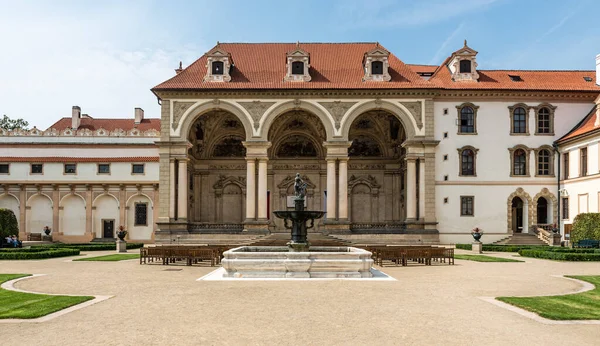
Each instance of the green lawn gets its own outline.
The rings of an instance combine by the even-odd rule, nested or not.
[[[538,314],[542,317],[554,320],[600,320],[600,276],[571,276],[573,278],[588,282],[595,285],[595,289],[587,292],[569,295],[541,297],[498,297],[497,299],[501,301],[524,309]]]
[[[75,261],[120,261],[125,260],[136,259],[140,257],[140,255],[138,254],[113,254],[111,255],[107,255],[94,257],[90,257],[82,258],[74,260]]]
[[[511,259],[481,255],[458,254],[457,254],[454,255],[455,259],[468,260],[480,262],[523,262],[523,261]]]
[[[11,318],[22,319],[28,319],[37,318],[69,307],[89,300],[94,299],[94,297],[88,296],[61,296],[16,292],[3,289],[0,289],[0,319],[7,319]],[[0,274],[0,284],[21,277],[30,276],[30,274]]]

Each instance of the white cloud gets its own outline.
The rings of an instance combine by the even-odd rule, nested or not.
[[[180,59],[185,65],[191,63],[207,50],[199,45],[181,45],[174,49],[169,49],[171,38],[163,34],[159,36],[147,24],[143,9],[135,6],[89,8],[84,11],[71,8],[63,9],[59,12],[50,5],[45,7],[41,3],[33,9],[31,4],[25,2],[14,6],[23,6],[0,14],[0,35],[3,39],[3,51],[0,55],[0,115],[5,114],[12,118],[23,118],[39,128],[46,128],[61,117],[70,116],[71,105],[79,105],[83,112],[95,117],[133,117],[133,107],[143,107],[147,117],[159,117],[160,110],[155,97],[149,89],[173,75]],[[27,15],[12,16],[15,13],[27,13]]]

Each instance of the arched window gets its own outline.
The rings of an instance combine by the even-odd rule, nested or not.
[[[460,68],[459,66],[460,73],[471,73],[471,66],[472,64],[470,60],[460,60]]]
[[[462,151],[461,156],[461,175],[464,176],[474,176],[475,174],[475,155],[472,149],[466,149]]]
[[[473,108],[472,108],[468,106],[464,106],[460,111],[460,133],[475,133],[475,117]]]
[[[304,63],[300,61],[294,61],[296,62],[292,62],[292,74],[295,75],[304,75]]]
[[[522,149],[518,149],[514,151],[513,156],[513,175],[518,176],[522,176],[527,175],[527,162],[526,151]]]
[[[545,149],[538,151],[538,170],[537,174],[540,175],[551,175],[551,155],[549,150]]]
[[[221,61],[213,61],[212,64],[212,74],[215,75],[223,75],[224,73],[224,63]]]
[[[548,134],[552,132],[551,129],[551,113],[549,109],[545,107],[542,107],[538,112],[537,129],[537,133],[542,134]]]
[[[512,133],[520,134],[523,133],[527,133],[527,114],[525,109],[521,107],[518,107],[514,109],[513,114],[512,129]]]
[[[374,75],[382,75],[383,73],[383,62],[379,61],[373,61],[371,64],[371,74]]]

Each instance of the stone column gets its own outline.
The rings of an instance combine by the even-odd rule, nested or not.
[[[416,158],[406,158],[407,164],[407,173],[406,196],[406,221],[416,221]]]
[[[31,230],[27,230],[26,211],[27,208],[26,203],[27,198],[26,189],[24,185],[19,185],[20,192],[19,196],[19,200],[20,206],[19,205],[20,217],[19,229],[20,231],[19,237],[22,241],[27,239],[27,235]]]
[[[424,221],[426,213],[425,208],[425,160],[426,159],[422,158],[419,161],[419,219]]]
[[[268,158],[260,158],[258,166],[258,220],[267,220],[267,164]]]
[[[347,174],[348,164],[348,158],[339,158],[339,179],[338,183],[339,195],[338,217],[340,221],[347,221],[348,217],[348,178]]]
[[[336,219],[336,158],[328,158],[327,161],[327,209],[326,220],[332,221]]]
[[[187,163],[187,159],[180,159],[179,162],[178,175],[179,173],[178,182],[178,198],[177,203],[178,217],[177,215],[179,221],[187,221],[188,207],[188,178]]]
[[[175,198],[175,191],[176,187],[175,180],[175,160],[171,158],[169,165],[170,174],[169,178],[169,185],[170,189],[169,198],[169,217],[171,220],[176,218],[175,211],[175,207],[176,203]]]
[[[256,201],[256,184],[255,186],[256,178],[256,166],[254,158],[247,158],[247,167],[246,190],[246,221],[255,220],[256,216],[256,209],[255,205]]]
[[[92,239],[96,237],[93,234],[93,227],[92,206],[93,190],[91,186],[87,184],[86,189],[85,199],[86,205],[85,209],[86,213],[86,235],[91,236]]]
[[[53,185],[52,201],[53,203],[53,222],[52,231],[54,232],[61,233],[59,222],[60,219],[59,216],[60,193],[57,185]],[[38,232],[38,230],[35,231]]]

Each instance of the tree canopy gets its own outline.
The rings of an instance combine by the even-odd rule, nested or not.
[[[28,130],[29,123],[26,121],[22,119],[12,119],[7,116],[8,115],[3,115],[2,119],[0,119],[0,128],[11,131],[17,129]]]

